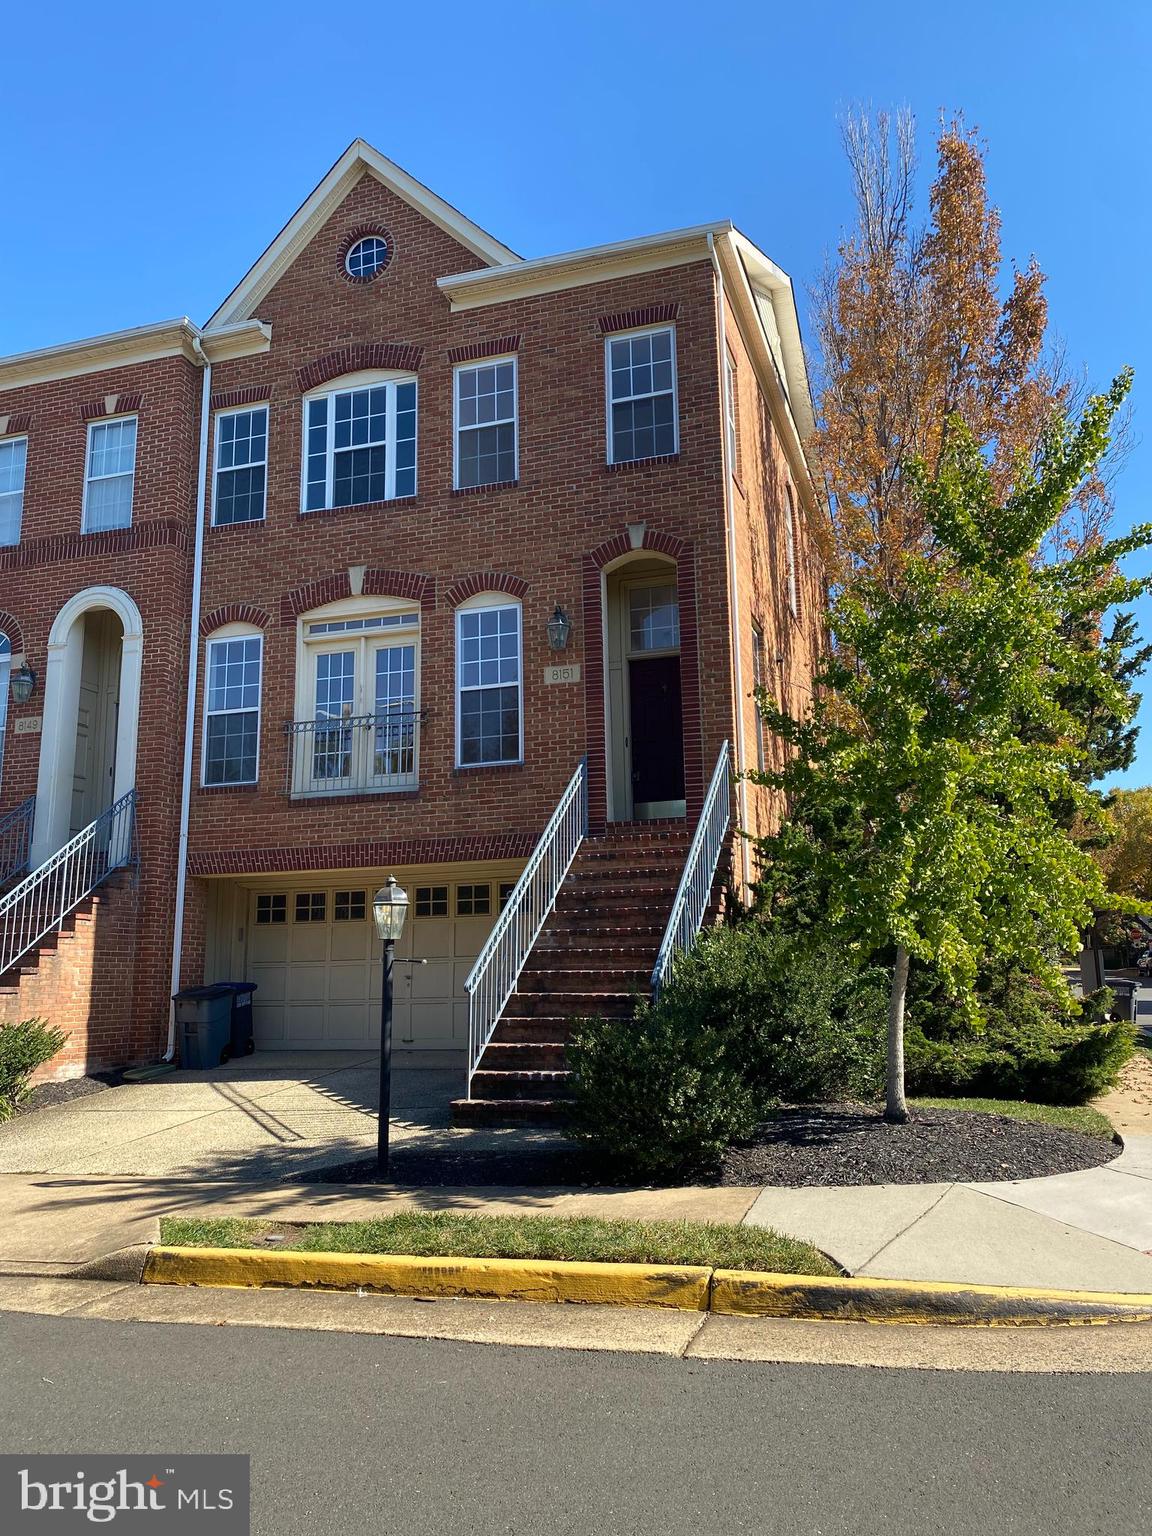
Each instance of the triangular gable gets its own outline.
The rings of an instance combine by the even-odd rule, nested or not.
[[[253,318],[261,301],[360,179],[368,173],[490,266],[501,266],[520,261],[520,257],[364,141],[354,141],[208,321],[205,331]]]

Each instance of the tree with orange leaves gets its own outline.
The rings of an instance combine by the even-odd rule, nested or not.
[[[916,460],[932,478],[941,463],[952,423],[960,421],[985,448],[999,496],[1009,495],[1023,466],[1034,467],[1048,426],[1075,410],[1074,392],[1046,352],[1047,307],[1043,274],[1034,260],[1015,272],[1002,299],[1000,217],[988,198],[983,151],[976,136],[958,118],[941,128],[926,224],[917,224],[915,202],[915,125],[909,113],[851,116],[844,126],[844,142],[853,181],[858,220],[816,289],[819,426],[809,447],[828,491],[830,515],[823,542],[833,580],[844,581],[854,569],[889,582],[930,537],[921,500],[911,490],[904,466]],[[1053,549],[1075,550],[1098,540],[1108,513],[1106,488],[1096,473],[1071,496],[1065,517],[1053,530]]]

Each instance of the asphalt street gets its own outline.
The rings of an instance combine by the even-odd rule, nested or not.
[[[0,1448],[6,1451],[178,1452],[247,1450],[252,1456],[255,1531],[261,1536],[356,1536],[397,1531],[410,1536],[582,1533],[801,1533],[805,1536],[946,1533],[1102,1533],[1145,1536],[1152,1525],[1152,1375],[1012,1374],[794,1366],[503,1347],[337,1333],[111,1322],[7,1313],[0,1316]]]

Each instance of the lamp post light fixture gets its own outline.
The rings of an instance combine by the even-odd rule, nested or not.
[[[558,603],[555,608],[553,616],[547,621],[546,627],[549,644],[552,650],[556,652],[564,651],[567,647],[571,632],[571,621],[562,606]]]
[[[35,687],[36,675],[25,661],[12,672],[10,682],[11,695],[15,703],[24,704],[30,699]]]
[[[383,1175],[388,1172],[391,1080],[394,948],[403,931],[408,907],[408,895],[397,883],[393,875],[389,875],[386,884],[373,897],[373,913],[377,933],[383,944],[383,970],[382,987],[377,1156],[378,1172]]]

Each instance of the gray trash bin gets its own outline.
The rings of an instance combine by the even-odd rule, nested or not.
[[[231,1056],[235,1058],[253,1053],[255,1049],[253,1019],[253,996],[257,984],[245,981],[235,981],[221,984],[230,988],[232,995],[230,1028],[231,1034]]]
[[[176,1020],[180,1030],[181,1064],[185,1068],[203,1070],[218,1067],[231,1054],[232,989],[227,983],[185,988],[175,995]]]

